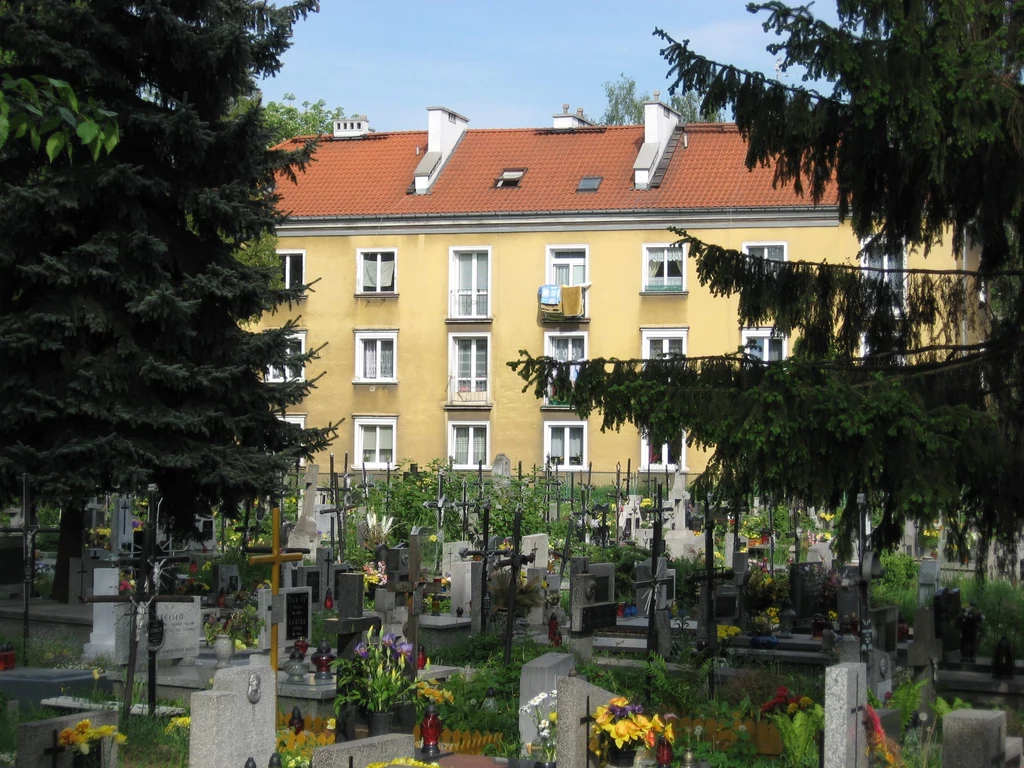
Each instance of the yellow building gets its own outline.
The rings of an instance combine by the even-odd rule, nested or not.
[[[634,358],[672,354],[715,355],[746,347],[768,358],[785,357],[789,343],[766,328],[740,328],[734,299],[715,298],[702,286],[668,226],[684,227],[704,240],[772,259],[860,262],[860,245],[833,205],[814,206],[788,188],[773,189],[771,169],[746,170],[744,142],[731,124],[682,125],[669,107],[656,100],[645,105],[645,126],[599,127],[564,109],[547,129],[468,130],[467,119],[445,108],[428,108],[427,131],[373,133],[363,117],[338,121],[297,183],[282,181],[279,190],[288,217],[277,232],[288,282],[313,284],[303,301],[289,311],[300,318],[296,347],[321,351],[305,371],[271,370],[271,377],[323,375],[309,399],[287,416],[311,427],[343,420],[334,454],[350,454],[351,466],[372,469],[451,456],[459,468],[488,467],[498,452],[529,468],[550,462],[552,469],[610,471],[623,467],[701,471],[705,461],[699,452],[679,446],[649,446],[635,429],[601,434],[599,415],[582,421],[552,398],[540,403],[504,363],[518,358],[520,349],[572,359],[596,356]],[[872,258],[872,266],[896,266],[903,256]],[[280,323],[284,309],[263,322]]]

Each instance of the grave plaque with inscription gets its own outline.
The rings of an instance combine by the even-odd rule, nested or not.
[[[293,640],[303,637],[309,637],[310,633],[309,619],[310,609],[310,595],[307,591],[289,593],[285,595],[285,640]]]

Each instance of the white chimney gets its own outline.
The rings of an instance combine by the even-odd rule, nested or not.
[[[553,128],[557,130],[581,128],[586,127],[591,127],[595,124],[585,118],[584,111],[582,107],[577,108],[576,114],[569,114],[569,104],[562,104],[562,113],[553,115]]]
[[[415,191],[418,195],[428,191],[465,132],[469,119],[444,107],[428,107],[428,137],[427,150],[414,172]]]
[[[659,93],[655,91],[655,99],[644,103],[644,141],[634,165],[634,184],[637,189],[648,189],[658,164],[662,158],[669,140],[680,121],[681,115],[658,99]]]
[[[353,115],[349,117],[334,120],[334,129],[333,134],[335,138],[347,138],[365,135],[373,130],[369,126],[368,116]]]

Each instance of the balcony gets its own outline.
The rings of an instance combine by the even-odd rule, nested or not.
[[[475,382],[464,379],[458,379],[449,376],[447,406],[455,408],[491,408],[490,396],[486,381],[482,382],[476,382],[476,389],[472,389]]]
[[[487,290],[465,289],[450,290],[448,321],[479,322],[491,322],[489,296]]]
[[[570,286],[549,284],[541,286],[538,290],[538,299],[540,312],[544,322],[582,321],[587,320],[587,295],[591,283],[585,283],[577,286]]]

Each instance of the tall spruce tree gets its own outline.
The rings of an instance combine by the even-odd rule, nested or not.
[[[979,554],[994,537],[1010,545],[1021,528],[1024,488],[1021,436],[1024,432],[1024,290],[1021,249],[1024,208],[1022,8],[1010,0],[842,0],[836,25],[825,24],[804,8],[772,2],[747,6],[779,40],[767,49],[780,57],[783,71],[795,68],[807,74],[801,87],[707,59],[659,30],[675,89],[700,93],[704,112],[731,109],[748,146],[747,164],[773,166],[776,180],[820,202],[838,202],[839,216],[873,247],[895,252],[913,248],[962,259],[965,248],[981,254],[978,269],[904,270],[900,281],[854,265],[825,264],[826,252],[803,261],[769,262],[677,232],[690,249],[698,278],[716,296],[737,296],[742,326],[771,325],[796,339],[790,360],[767,364],[743,354],[658,361],[592,360],[573,372],[571,403],[581,416],[600,409],[605,429],[631,423],[651,432],[653,443],[675,438],[685,429],[690,442],[713,451],[695,490],[732,500],[752,493],[842,508],[840,544],[849,552],[856,527],[856,496],[863,492],[881,522],[874,532],[875,547],[891,546],[902,536],[904,520],[947,520],[949,548],[964,557],[974,534],[980,534]],[[553,360],[524,353],[512,364],[540,396],[553,378],[568,390],[570,371]]]
[[[117,116],[120,140],[109,156],[55,155],[52,162],[27,142],[9,142],[0,153],[0,485],[0,502],[20,494],[22,474],[30,475],[33,497],[63,506],[56,593],[60,597],[67,555],[80,549],[83,503],[101,492],[142,493],[153,483],[162,497],[161,510],[180,529],[190,529],[196,515],[218,505],[229,513],[243,500],[274,491],[283,470],[326,445],[332,429],[303,429],[277,418],[283,409],[301,401],[313,383],[301,379],[273,385],[262,380],[268,365],[303,364],[313,353],[289,357],[290,324],[264,332],[253,331],[252,320],[300,294],[275,287],[274,271],[236,257],[241,249],[270,232],[278,218],[274,184],[309,155],[268,150],[269,132],[259,107],[235,108],[254,93],[256,79],[276,73],[296,22],[317,8],[315,0],[301,0],[277,7],[255,0],[149,0],[145,2],[30,0],[0,7],[0,43],[13,79],[42,72],[67,83],[79,99],[93,98]]]

